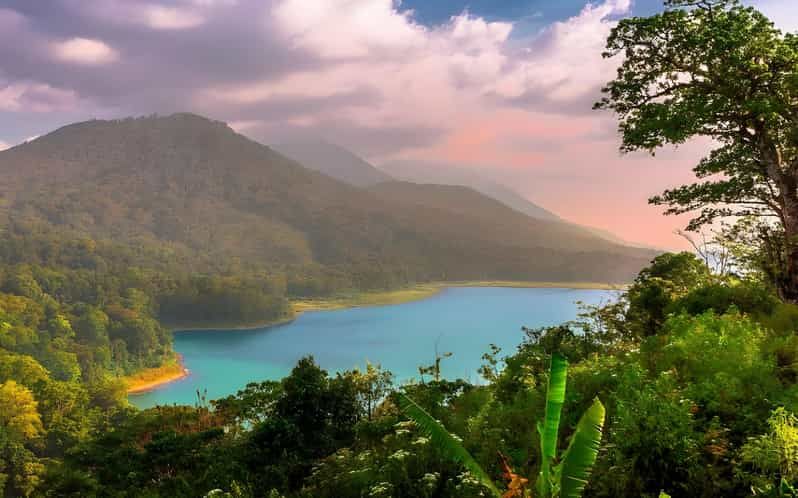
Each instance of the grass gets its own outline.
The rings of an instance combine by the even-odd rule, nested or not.
[[[622,290],[626,288],[628,284],[615,284],[592,282],[557,282],[535,281],[462,281],[458,282],[448,282],[437,284],[446,287],[500,287],[523,288],[556,288],[579,289],[612,290]]]
[[[524,288],[558,288],[619,290],[625,287],[620,284],[607,284],[588,282],[548,282],[526,281],[461,281],[457,282],[439,282],[417,285],[401,289],[389,291],[359,292],[326,298],[311,299],[292,301],[294,312],[332,310],[354,307],[399,304],[424,299],[437,293],[448,287],[501,287]]]
[[[424,299],[441,291],[443,286],[435,284],[420,284],[415,286],[391,291],[359,292],[327,298],[297,300],[292,302],[293,307],[296,312],[340,309],[352,307],[397,304]]]
[[[188,371],[184,366],[180,357],[175,354],[172,358],[166,361],[162,366],[144,369],[131,375],[122,378],[126,385],[128,394],[143,393],[154,389],[168,383],[182,378],[188,375]]]

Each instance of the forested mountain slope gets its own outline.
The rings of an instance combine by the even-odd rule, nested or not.
[[[421,184],[436,184],[468,187],[517,211],[533,218],[551,221],[557,221],[574,229],[591,234],[619,245],[644,246],[627,242],[609,231],[594,227],[575,224],[562,219],[552,212],[534,203],[505,185],[499,184],[471,171],[445,164],[419,161],[391,161],[381,166],[385,171],[390,171],[390,175],[381,169],[374,166],[351,151],[338,145],[319,140],[298,140],[271,146],[277,151],[299,162],[304,166],[356,187],[368,188],[381,183],[397,180]]]
[[[57,227],[66,237],[87,236],[135,247],[131,263],[142,264],[155,261],[192,271],[213,272],[234,266],[255,269],[322,267],[355,276],[355,286],[387,286],[420,280],[473,279],[512,279],[626,281],[651,258],[652,252],[628,248],[519,214],[503,221],[476,211],[455,212],[427,203],[413,203],[382,192],[363,191],[306,168],[268,148],[232,131],[226,124],[189,114],[176,114],[172,116],[76,123],[0,154],[0,223],[14,232],[28,233]],[[480,196],[480,206],[490,200]]]
[[[482,194],[474,189],[466,186],[431,184],[422,184],[398,181],[379,183],[369,189],[381,199],[406,205],[427,208],[440,212],[450,213],[464,219],[479,220],[483,227],[483,235],[489,235],[505,242],[517,239],[519,244],[544,234],[547,238],[541,245],[569,250],[592,247],[612,247],[604,239],[596,237],[581,228],[571,224],[550,220],[532,219],[499,201]]]
[[[431,184],[454,185],[469,187],[510,207],[522,213],[534,218],[552,221],[562,221],[556,214],[532,202],[510,188],[495,182],[467,169],[454,167],[448,164],[433,162],[403,160],[399,161],[391,161],[380,165],[380,169],[397,179],[414,183]]]

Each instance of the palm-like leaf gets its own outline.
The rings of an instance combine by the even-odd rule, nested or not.
[[[397,393],[401,410],[416,424],[421,431],[427,435],[441,452],[448,458],[461,464],[485,487],[496,497],[501,497],[501,493],[488,475],[456,438],[449,433],[442,424],[435,419],[420,406],[402,393]]]
[[[560,498],[579,498],[588,480],[592,467],[595,462],[601,440],[603,427],[605,419],[605,408],[599,400],[595,399],[593,403],[581,417],[572,436],[568,447],[564,453],[561,462],[555,469],[556,479],[560,484]]]
[[[548,382],[544,423],[541,431],[541,462],[540,473],[537,485],[539,494],[545,497],[551,495],[551,478],[550,473],[551,465],[556,457],[558,434],[562,407],[564,402],[567,377],[567,361],[561,354],[555,353],[552,356]]]

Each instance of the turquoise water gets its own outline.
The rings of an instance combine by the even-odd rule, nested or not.
[[[615,293],[608,291],[553,288],[543,289],[468,287],[447,289],[427,299],[404,304],[302,313],[294,322],[283,325],[251,330],[188,331],[175,333],[174,347],[183,357],[191,376],[154,391],[130,397],[132,403],[142,408],[165,404],[195,404],[197,390],[207,390],[208,400],[234,393],[249,382],[285,377],[299,358],[311,354],[323,368],[331,372],[361,367],[368,361],[379,364],[393,372],[399,382],[418,376],[417,366],[432,364],[436,352],[452,352],[453,356],[442,361],[442,373],[448,378],[460,377],[476,382],[482,355],[492,342],[509,354],[523,339],[522,326],[533,327],[555,325],[575,318],[578,311],[576,301],[595,304],[613,299]]]

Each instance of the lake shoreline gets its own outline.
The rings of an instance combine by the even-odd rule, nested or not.
[[[556,282],[534,281],[495,281],[459,281],[426,283],[391,291],[366,292],[354,294],[350,296],[323,298],[308,300],[293,301],[294,310],[298,313],[305,311],[323,311],[372,306],[378,306],[407,303],[431,297],[449,288],[464,287],[494,287],[517,288],[554,288],[588,290],[623,290],[628,284],[606,284],[591,282]]]
[[[278,319],[261,322],[243,323],[239,322],[221,323],[210,325],[201,324],[199,323],[195,325],[190,323],[180,324],[161,324],[173,333],[178,332],[204,332],[227,331],[240,331],[255,330],[269,327],[273,327],[290,323],[296,319],[297,314],[295,313],[290,316],[282,317]]]
[[[329,311],[374,306],[383,306],[401,304],[417,301],[431,297],[449,288],[464,287],[542,288],[555,288],[585,290],[623,290],[627,284],[607,284],[591,282],[556,282],[534,281],[454,281],[450,282],[436,282],[416,285],[391,291],[370,291],[315,299],[291,300],[292,315],[273,320],[249,323],[233,322],[209,325],[201,323],[162,324],[172,332],[205,332],[228,331],[247,331],[279,326],[291,323],[306,311]]]
[[[172,383],[190,376],[190,371],[185,365],[182,355],[175,353],[175,357],[167,363],[159,367],[145,369],[123,379],[127,385],[126,392],[127,396],[143,394],[160,388]]]
[[[292,301],[292,315],[269,321],[248,324],[234,323],[209,326],[186,324],[164,324],[172,332],[190,333],[197,332],[237,331],[255,330],[289,324],[306,311],[328,311],[362,307],[402,304],[422,300],[438,294],[448,288],[461,287],[549,288],[603,290],[620,290],[624,288],[623,284],[604,284],[589,282],[546,282],[524,281],[455,281],[427,283],[390,291],[364,292],[337,297]],[[147,393],[190,376],[190,371],[184,366],[182,356],[177,355],[179,370],[172,369],[156,376],[151,380],[137,382],[129,380],[134,386],[128,387],[127,394],[132,395]],[[127,377],[146,376],[147,370]],[[165,369],[165,365],[149,371]]]

